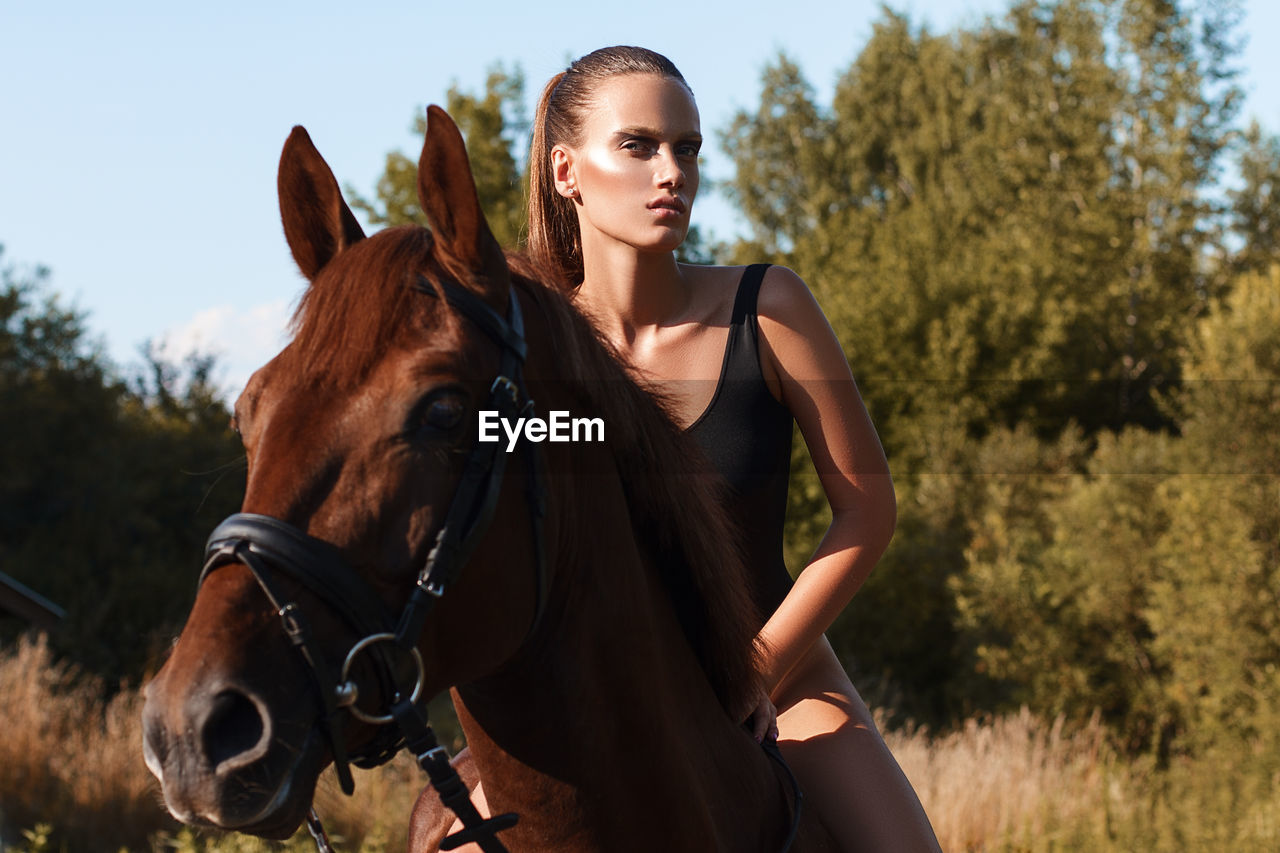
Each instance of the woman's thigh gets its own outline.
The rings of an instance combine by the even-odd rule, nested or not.
[[[845,851],[936,851],[940,849],[920,801],[878,731],[872,717],[824,638],[782,685],[776,699],[779,706],[779,746],[800,782],[807,806],[813,807]]]

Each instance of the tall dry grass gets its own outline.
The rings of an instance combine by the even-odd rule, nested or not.
[[[20,832],[44,824],[51,826],[51,849],[92,850],[219,849],[220,843],[180,829],[164,810],[157,785],[142,760],[142,690],[121,689],[108,699],[102,682],[54,659],[43,639],[23,638],[15,646],[0,651],[0,845],[18,841]],[[405,755],[378,771],[356,771],[356,796],[344,798],[329,772],[320,781],[316,801],[329,831],[351,849],[403,851],[410,809],[422,784],[419,771]],[[236,843],[235,850],[271,849],[266,845]]]
[[[886,739],[930,814],[943,849],[952,853],[984,852],[1051,853],[1055,851],[1083,851],[1089,853],[1219,853],[1274,853],[1280,849],[1280,760],[1270,735],[1245,744],[1224,735],[1215,748],[1195,756],[1183,755],[1162,766],[1153,756],[1122,758],[1108,745],[1105,729],[1097,718],[1069,730],[1061,717],[1049,725],[1024,709],[1021,713],[984,722],[969,720],[961,730],[935,738],[921,732],[887,732]]]
[[[142,699],[138,691],[123,690],[107,701],[103,684],[54,659],[44,641],[24,638],[0,657],[0,828],[11,838],[15,830],[46,822],[56,827],[59,840],[73,850],[113,849],[123,845],[144,849],[149,836],[166,825],[163,813],[157,810],[152,786],[141,760],[140,718]]]
[[[1096,719],[1070,730],[1061,719],[1049,724],[1025,711],[1009,717],[967,723],[962,729],[939,737],[920,730],[885,733],[887,742],[920,795],[945,850],[955,853],[974,851],[1259,851],[1280,849],[1280,763],[1267,753],[1202,760],[1158,772],[1149,763],[1120,761],[1106,746],[1103,728]],[[164,813],[155,784],[141,760],[141,691],[126,689],[107,699],[101,683],[54,659],[42,641],[23,640],[0,654],[0,849],[40,823],[50,826],[49,839],[26,847],[33,850],[173,851],[177,853],[258,853],[281,848],[241,836],[221,836],[178,829]],[[404,850],[408,816],[424,778],[404,755],[377,771],[356,771],[356,796],[344,798],[327,772],[317,791],[317,806],[340,850],[379,853]],[[314,850],[304,832],[284,847],[293,852]],[[433,717],[441,717],[448,699],[432,704]]]
[[[961,730],[935,738],[922,731],[886,732],[886,741],[922,800],[944,850],[955,852],[1006,849],[1051,849],[1054,836],[1078,834],[1080,826],[1101,819],[1108,794],[1108,761],[1104,730],[1096,717],[1078,730],[1067,734],[1062,717],[1048,725],[1024,709],[1020,714],[984,722],[969,720]]]

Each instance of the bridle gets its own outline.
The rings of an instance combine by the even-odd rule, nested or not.
[[[348,763],[367,768],[387,762],[404,746],[412,752],[446,806],[456,814],[464,828],[445,839],[440,848],[448,850],[473,841],[486,853],[506,853],[495,833],[515,825],[516,814],[482,818],[432,730],[420,701],[424,670],[416,644],[427,616],[455,581],[493,519],[508,457],[500,442],[477,442],[470,449],[452,500],[412,592],[396,622],[374,593],[345,562],[337,548],[282,520],[253,513],[235,513],[217,526],[208,540],[200,584],[216,569],[234,563],[246,565],[281,620],[284,630],[305,661],[318,688],[321,705],[320,727],[329,744],[340,786],[348,796],[355,789]],[[536,414],[522,377],[526,348],[522,314],[514,289],[510,290],[506,318],[457,281],[441,279],[438,292],[429,280],[419,275],[412,286],[421,293],[442,297],[456,310],[478,326],[501,347],[499,371],[490,385],[487,407],[508,421]],[[297,603],[283,597],[275,575],[283,574],[322,600],[361,638],[348,652],[337,674],[317,646],[309,625]],[[532,524],[535,562],[535,609],[528,633],[535,631],[546,605],[547,577],[542,525],[546,502],[544,463],[536,447],[526,447],[527,496]],[[380,715],[359,707],[359,691],[350,673],[361,653],[371,660],[382,695],[391,697],[388,709]],[[382,728],[367,747],[348,756],[342,731],[348,715]],[[307,824],[322,853],[331,849],[313,808]],[[409,662],[415,670],[412,688],[399,688]]]
[[[430,726],[425,708],[419,702],[425,672],[416,641],[433,606],[449,589],[493,520],[508,457],[500,442],[474,442],[452,500],[412,592],[397,622],[335,547],[282,520],[264,515],[237,512],[220,523],[208,538],[200,584],[216,569],[236,562],[248,568],[282,622],[284,630],[311,670],[321,701],[320,727],[329,744],[341,790],[349,796],[355,789],[348,763],[371,768],[389,761],[402,747],[408,747],[443,802],[464,826],[440,842],[443,851],[474,842],[486,853],[508,853],[496,834],[515,825],[519,817],[511,812],[483,819]],[[442,297],[501,347],[500,367],[490,386],[487,408],[508,420],[537,414],[522,377],[526,351],[523,317],[514,288],[510,290],[506,318],[456,281],[441,278],[438,293],[431,281],[419,275],[413,285],[418,292]],[[337,676],[314,643],[310,627],[296,602],[285,600],[274,574],[287,576],[332,608],[361,639],[347,653]],[[525,447],[527,470],[526,494],[532,525],[535,565],[535,607],[528,634],[533,634],[545,610],[548,585],[543,525],[546,506],[545,463],[536,446]],[[386,714],[372,713],[358,706],[359,692],[350,671],[362,652],[372,661],[382,695],[392,697]],[[795,778],[775,746],[765,751],[783,770],[793,794],[792,821],[781,853],[788,851],[799,831],[803,798]],[[342,733],[347,716],[381,728],[370,744],[348,755]],[[314,808],[307,815],[307,825],[321,853],[333,851]],[[407,662],[414,665],[414,685],[405,691],[399,688]]]

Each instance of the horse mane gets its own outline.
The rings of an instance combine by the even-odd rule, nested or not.
[[[749,575],[717,483],[709,465],[672,419],[666,398],[656,389],[643,387],[623,365],[621,358],[559,289],[548,283],[525,254],[507,253],[514,283],[540,307],[550,327],[559,377],[589,401],[608,425],[609,438],[628,503],[633,529],[645,532],[638,540],[656,566],[675,608],[681,627],[723,707],[730,713],[741,717],[753,706],[759,683],[757,632],[762,620],[751,592],[755,580]]]
[[[430,231],[414,224],[388,228],[356,243],[330,260],[303,294],[290,324],[294,340],[286,352],[294,361],[292,372],[346,388],[358,386],[394,345],[419,325],[423,316],[421,295],[412,286],[415,277],[425,271],[423,261],[431,257],[434,238]],[[446,345],[451,336],[418,335],[414,346]]]
[[[658,390],[642,388],[595,329],[527,257],[514,253],[506,256],[514,283],[537,305],[548,324],[559,378],[605,420],[630,512],[632,525],[671,599],[683,631],[722,706],[734,716],[744,716],[753,705],[760,682],[756,638],[761,619],[751,593],[753,579],[748,574],[713,476],[689,476],[711,470],[692,443],[675,425]],[[303,295],[292,321],[293,341],[283,354],[295,375],[309,375],[313,381],[352,387],[361,382],[395,344],[411,339],[417,347],[446,346],[456,336],[428,334],[419,326],[433,321],[440,308],[424,309],[422,296],[412,287],[413,278],[430,267],[434,240],[427,229],[411,225],[388,228],[356,243],[330,260]]]

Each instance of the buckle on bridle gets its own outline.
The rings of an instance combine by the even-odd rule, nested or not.
[[[277,610],[277,614],[281,619],[286,633],[295,644],[305,639],[305,629],[301,620],[300,610],[295,602],[287,602]]]
[[[448,764],[450,757],[447,749],[443,746],[438,745],[429,749],[416,757],[420,765],[426,762],[431,762]]]
[[[503,391],[510,396],[512,407],[519,408],[520,389],[517,384],[508,377],[502,374],[498,374],[491,385],[490,392],[491,396],[496,395],[499,391]]]

